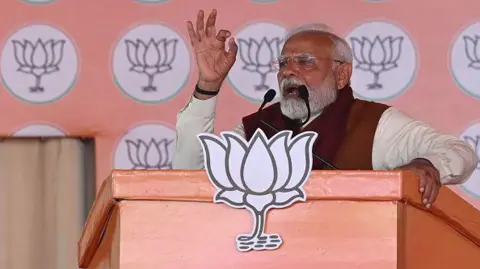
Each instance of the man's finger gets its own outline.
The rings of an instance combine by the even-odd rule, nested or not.
[[[432,179],[431,178],[427,178],[426,180],[427,182],[425,186],[425,189],[422,195],[422,203],[426,205],[428,204],[430,196],[432,192],[434,187],[433,184],[434,184]],[[425,177],[429,177],[427,176],[425,175]]]
[[[203,10],[200,10],[197,15],[196,30],[198,37],[198,41],[200,41],[205,37],[204,20],[204,14]]]
[[[419,186],[419,190],[422,194],[425,190],[425,187],[427,183],[426,180],[425,174],[423,173],[417,173],[420,177]]]
[[[228,37],[230,37],[231,33],[228,31],[223,29],[219,31],[216,37],[218,41],[225,42]]]
[[[435,201],[439,193],[440,187],[439,185],[434,185],[432,189],[431,193],[428,199],[427,207],[430,207]]]
[[[433,203],[436,199],[439,193],[440,187],[441,189],[440,176],[439,171],[433,167],[430,167],[432,168],[427,170],[427,175],[431,184],[431,190],[428,196],[426,197],[427,201],[426,208],[430,208]]]
[[[206,23],[206,35],[207,37],[214,36],[216,33],[215,25],[217,12],[216,11],[214,8],[213,11],[210,13]]]
[[[235,60],[238,49],[238,47],[234,39],[235,38],[231,38],[228,43],[228,49],[227,56],[233,60]]]
[[[198,42],[198,38],[197,34],[196,34],[194,29],[193,24],[191,21],[187,21],[187,28],[191,42],[192,46],[195,46]]]

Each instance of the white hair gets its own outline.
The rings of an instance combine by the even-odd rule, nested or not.
[[[304,24],[296,27],[288,31],[287,32],[284,37],[284,41],[286,41],[291,37],[296,34],[306,32],[315,32],[325,34],[332,40],[334,49],[333,54],[333,59],[345,63],[352,63],[353,60],[353,56],[351,48],[345,40],[337,35],[333,32],[332,28],[325,24],[321,23],[313,23],[309,24]]]

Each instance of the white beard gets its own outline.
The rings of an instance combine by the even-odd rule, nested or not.
[[[315,115],[321,113],[323,109],[335,101],[338,93],[335,87],[335,81],[333,75],[328,77],[320,87],[308,88],[309,94],[309,102],[311,110],[311,115]],[[300,98],[286,97],[282,95],[280,103],[282,114],[291,119],[299,119],[303,120],[307,118],[308,114],[308,111],[304,101]],[[285,78],[280,83],[280,91],[283,93],[285,85],[294,84],[302,85],[303,83],[296,78]]]

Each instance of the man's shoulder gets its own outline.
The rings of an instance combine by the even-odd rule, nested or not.
[[[401,111],[395,107],[390,105],[384,104],[378,102],[355,99],[355,101],[351,111],[352,118],[360,122],[367,123],[376,123],[376,127],[386,128],[390,128],[393,126],[405,126],[413,122],[419,122],[409,115]]]
[[[391,107],[391,106],[381,103],[373,101],[369,101],[355,98],[354,101],[354,105],[360,106],[371,109],[375,108],[382,109],[380,108],[387,109]]]
[[[373,116],[380,117],[381,117],[384,112],[392,107],[386,104],[381,103],[372,101],[368,101],[359,99],[354,99],[354,101],[352,109],[352,113],[359,114],[369,117]]]

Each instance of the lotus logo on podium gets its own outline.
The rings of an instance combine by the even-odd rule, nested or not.
[[[281,131],[270,139],[258,128],[249,142],[234,132],[223,132],[220,137],[209,133],[201,134],[197,136],[201,142],[205,158],[205,167],[210,180],[217,190],[214,196],[214,203],[224,203],[233,208],[243,208],[249,210],[253,216],[253,231],[249,234],[242,234],[236,237],[237,250],[241,251],[260,250],[271,250],[279,248],[284,242],[279,234],[265,234],[266,216],[269,209],[276,208],[285,208],[298,201],[306,201],[306,195],[303,187],[311,172],[313,159],[312,154],[313,143],[317,137],[316,132],[304,132],[292,138],[292,131]]]

